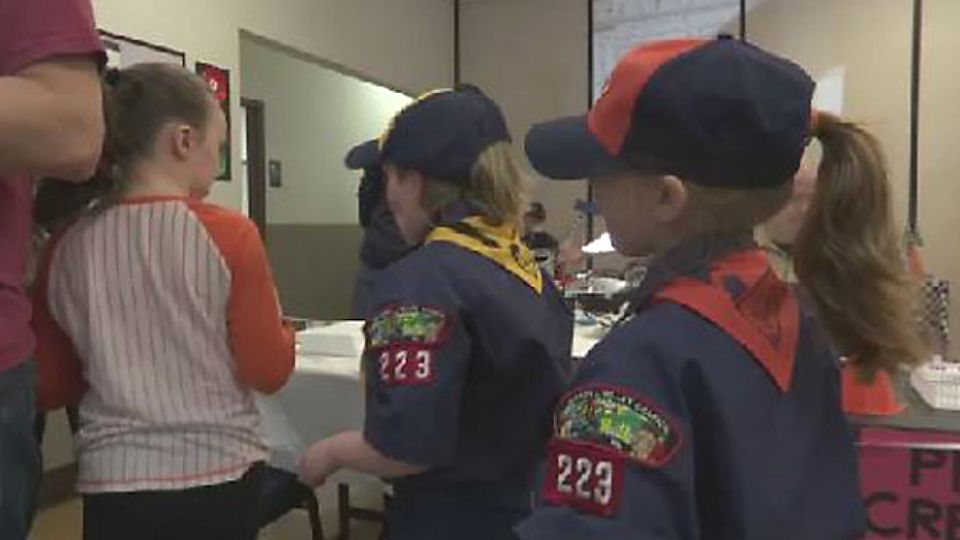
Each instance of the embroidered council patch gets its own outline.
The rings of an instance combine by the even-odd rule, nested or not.
[[[562,400],[556,416],[556,434],[560,439],[581,441],[610,448],[625,457],[655,468],[661,467],[672,459],[680,445],[680,434],[667,417],[640,399],[618,389],[606,387],[594,387],[575,391]]]
[[[391,306],[380,311],[366,326],[367,342],[368,349],[375,350],[401,344],[428,346],[440,344],[448,338],[450,324],[449,319],[443,311],[425,306],[405,305],[403,306]]]

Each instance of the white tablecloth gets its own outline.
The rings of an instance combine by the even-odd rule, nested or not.
[[[308,446],[314,442],[343,431],[362,428],[364,416],[363,396],[359,378],[360,358],[307,355],[298,355],[295,370],[285,387],[272,396],[259,396],[258,401],[264,421],[265,434],[271,449],[271,464],[280,468],[296,472],[300,458]],[[355,481],[360,477],[346,474],[336,481]]]
[[[275,395],[257,397],[264,420],[265,434],[272,450],[271,463],[275,466],[295,472],[301,455],[309,445],[316,441],[346,430],[362,429],[364,418],[363,394],[359,378],[360,357],[340,357],[298,354],[295,370],[286,386]],[[576,327],[573,343],[573,355],[583,357],[599,339],[599,329],[592,327]],[[370,477],[353,473],[340,473],[332,481],[353,483],[374,480]]]

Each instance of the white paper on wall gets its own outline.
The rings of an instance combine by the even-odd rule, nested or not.
[[[740,0],[594,0],[594,67],[593,93],[595,100],[620,57],[635,45],[647,41],[683,37],[712,37],[727,29],[734,28],[734,34],[739,30]]]
[[[845,75],[845,66],[838,66],[827,71],[822,76],[818,78],[816,90],[813,99],[813,105],[816,109],[838,115],[842,115],[843,111]]]

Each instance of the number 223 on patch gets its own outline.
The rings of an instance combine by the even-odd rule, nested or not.
[[[418,346],[395,346],[381,350],[378,357],[380,381],[389,386],[420,385],[433,383],[435,379],[434,360],[434,350]]]
[[[555,439],[550,443],[544,499],[551,504],[568,507],[587,512],[603,517],[613,517],[619,508],[622,495],[624,468],[624,458],[612,450],[592,444],[560,439]]]

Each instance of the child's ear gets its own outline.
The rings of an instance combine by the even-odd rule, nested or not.
[[[686,210],[689,199],[689,192],[681,179],[672,175],[668,175],[660,178],[658,182],[659,192],[656,206],[654,211],[656,219],[661,223],[668,223],[673,222],[680,218]]]
[[[186,125],[177,125],[172,127],[171,132],[171,138],[172,152],[175,157],[182,160],[186,158],[195,144],[194,138],[195,134],[195,130]]]

